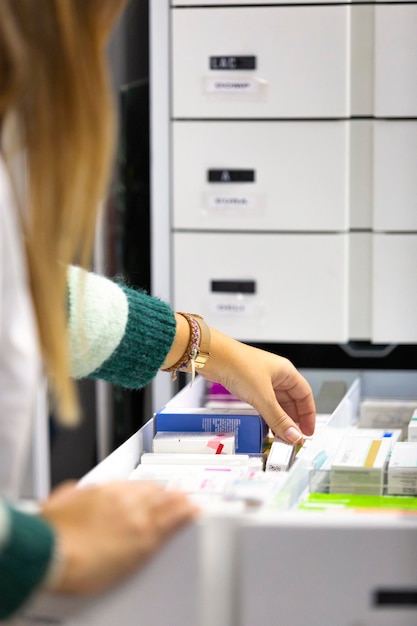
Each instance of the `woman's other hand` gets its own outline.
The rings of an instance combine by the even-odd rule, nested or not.
[[[62,558],[62,567],[53,586],[55,592],[85,594],[103,591],[142,565],[175,531],[196,517],[197,509],[185,494],[165,490],[156,483],[125,481],[77,488],[73,485],[65,484],[55,490],[41,508],[40,513],[54,528]]]

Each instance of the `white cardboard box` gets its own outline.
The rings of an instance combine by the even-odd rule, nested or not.
[[[391,495],[408,495],[417,496],[417,442],[398,442],[393,448],[388,467],[388,480],[387,493]]]
[[[347,493],[383,495],[384,477],[391,448],[391,440],[382,438],[362,437],[351,434],[343,439],[331,462],[330,479],[330,493]]]

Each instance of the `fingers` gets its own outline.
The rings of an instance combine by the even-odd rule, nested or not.
[[[103,511],[107,511],[107,519],[112,523],[114,528],[119,528],[125,532],[127,537],[141,549],[147,544],[151,547],[154,542],[158,543],[164,537],[195,517],[197,512],[195,506],[185,494],[166,490],[156,482],[125,482],[99,485],[90,489],[99,489],[102,502],[100,506]]]
[[[268,418],[264,417],[274,434],[290,444],[295,444],[301,442],[303,438],[303,433],[297,425],[286,413],[282,411],[281,407],[278,405],[273,415],[268,416]]]
[[[188,497],[184,494],[176,492],[165,491],[162,498],[158,502],[153,512],[153,521],[161,539],[164,539],[168,537],[186,523],[194,519],[198,515],[199,511],[191,502]]]
[[[314,433],[315,423],[315,414],[316,416],[314,398],[308,385],[306,396],[296,396],[296,400],[292,395],[292,390],[285,392],[279,390],[275,392],[276,398],[282,410],[287,416],[292,418],[298,425],[303,434],[309,436]]]
[[[309,436],[314,433],[315,423],[315,409],[309,398],[305,403],[292,401],[292,399],[278,403],[275,397],[273,406],[266,410],[262,415],[269,425],[274,434],[280,437],[289,443],[293,444],[298,443],[303,439],[304,435]],[[291,416],[295,416],[295,420]]]
[[[285,401],[281,401],[280,405],[288,416],[293,416],[296,423],[304,435],[309,436],[313,435],[315,427],[315,413],[314,400],[312,403],[309,398],[305,402],[299,400],[297,404],[293,400]]]
[[[308,382],[300,373],[291,362],[285,359],[282,368],[285,375],[278,380],[274,382],[275,397],[279,404],[280,408],[280,426],[283,432],[294,425],[288,419],[295,421],[302,433],[308,436],[313,434],[315,426],[315,405],[312,390]]]

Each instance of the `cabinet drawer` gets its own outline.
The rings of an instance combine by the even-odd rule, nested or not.
[[[374,201],[373,228],[377,230],[400,231],[413,230],[417,232],[417,121],[380,121],[374,121],[374,160],[373,193]]]
[[[314,342],[343,342],[347,340],[348,235],[299,234],[282,235],[278,234],[175,233],[173,238],[174,252],[174,305],[177,310],[194,310],[205,316],[209,324],[241,340],[283,342],[305,341]]]
[[[375,116],[412,117],[417,116],[417,36],[417,4],[412,4],[377,6],[375,12]]]
[[[339,117],[348,115],[348,55],[350,39],[349,23],[350,7],[333,6],[276,6],[174,9],[172,13],[172,45],[173,55],[172,68],[173,118],[214,117],[236,118],[255,117]]]
[[[346,230],[348,226],[349,198],[349,122],[318,122],[213,122],[174,122],[173,128],[173,223],[175,228],[194,229],[329,231]]]
[[[417,288],[417,234],[374,234],[373,239],[372,324],[372,340],[376,343],[417,343]]]

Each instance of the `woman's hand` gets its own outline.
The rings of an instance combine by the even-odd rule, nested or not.
[[[105,590],[144,563],[162,544],[170,535],[197,515],[197,509],[184,494],[166,491],[156,483],[138,482],[117,482],[79,488],[67,484],[58,488],[42,506],[40,513],[54,528],[63,558],[63,565],[53,589],[58,592],[84,594]]]
[[[207,380],[218,382],[239,398],[254,407],[265,420],[274,433],[289,443],[295,443],[303,439],[303,435],[312,435],[315,427],[315,406],[312,391],[309,384],[288,359],[241,343],[211,328],[210,356],[204,368],[198,371]]]

